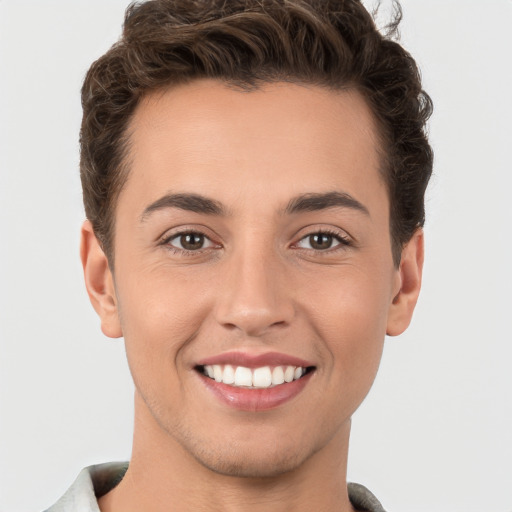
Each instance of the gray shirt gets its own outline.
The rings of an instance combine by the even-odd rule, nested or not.
[[[128,462],[114,462],[87,467],[82,470],[75,481],[59,501],[45,512],[100,512],[96,498],[104,495],[116,486],[122,479],[128,467]],[[357,510],[369,512],[385,512],[381,504],[371,492],[360,484],[348,483],[348,489],[350,501]]]

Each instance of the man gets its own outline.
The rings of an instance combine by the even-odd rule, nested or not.
[[[351,416],[368,393],[378,368],[385,335],[398,335],[408,327],[420,289],[423,254],[424,193],[432,170],[432,153],[423,130],[432,106],[421,85],[414,61],[400,46],[378,33],[369,14],[357,0],[232,0],[154,0],[128,7],[122,39],[90,68],[82,90],[81,172],[87,221],[83,224],[81,254],[87,290],[107,337],[123,337],[135,386],[135,429],[130,464],[101,465],[84,470],[69,491],[50,511],[171,511],[175,510],[322,511],[384,510],[365,487],[345,483]]]

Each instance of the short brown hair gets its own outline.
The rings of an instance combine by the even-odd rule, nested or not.
[[[282,81],[306,83],[336,90],[351,88],[358,90],[366,99],[378,122],[384,153],[382,166],[391,204],[390,227],[394,262],[398,266],[402,247],[425,221],[424,195],[432,171],[433,155],[425,133],[425,124],[432,110],[431,99],[422,89],[419,72],[413,58],[392,38],[378,31],[372,17],[358,0],[151,0],[131,4],[126,11],[123,32],[119,41],[89,68],[82,89],[83,118],[80,137],[81,153],[80,168],[86,214],[109,260],[113,264],[113,241],[116,202],[127,176],[125,161],[128,145],[127,126],[140,100],[149,91],[202,78],[213,78],[249,91],[264,83]],[[400,6],[396,4],[398,11],[391,28],[396,29],[401,17]]]

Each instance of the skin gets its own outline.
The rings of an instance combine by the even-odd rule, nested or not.
[[[231,89],[219,82],[203,80],[147,96],[140,104],[131,123],[130,174],[116,207],[114,275],[88,221],[83,225],[81,251],[87,289],[107,337],[125,337],[127,357],[136,387],[134,444],[130,468],[120,485],[98,501],[102,511],[239,511],[352,511],[345,488],[350,418],[371,388],[379,365],[385,334],[399,335],[409,324],[420,288],[424,237],[419,229],[403,250],[400,267],[393,265],[389,227],[389,200],[381,173],[377,132],[373,117],[363,98],[355,91],[332,92],[318,87],[279,83],[249,93]],[[198,360],[232,350],[261,354],[272,350],[312,361],[316,369],[301,394],[270,411],[238,411],[220,402],[204,387],[194,367]],[[310,211],[289,209],[290,202],[303,195],[328,193],[349,196],[363,207],[341,204]],[[213,200],[224,212],[190,211],[160,198],[169,194],[195,194]],[[187,253],[179,246],[182,232],[206,235]],[[321,248],[313,243],[317,233],[328,233]]]

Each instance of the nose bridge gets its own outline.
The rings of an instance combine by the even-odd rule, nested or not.
[[[270,327],[284,326],[289,323],[293,315],[293,307],[284,275],[285,271],[284,262],[275,251],[272,243],[259,243],[249,236],[248,242],[240,245],[234,250],[226,262],[225,280],[222,285],[217,311],[218,322],[229,328],[236,328],[250,336],[259,336],[266,332]]]

